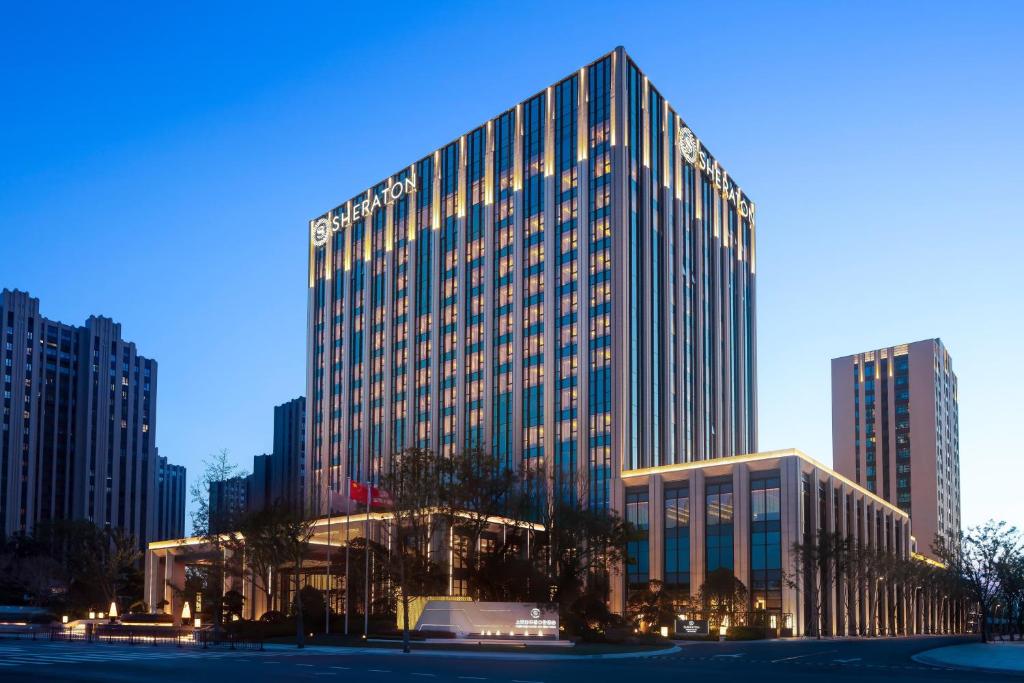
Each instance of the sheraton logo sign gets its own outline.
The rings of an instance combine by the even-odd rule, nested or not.
[[[323,246],[327,241],[331,233],[350,228],[353,222],[369,218],[379,209],[383,206],[388,206],[408,194],[414,193],[417,189],[417,181],[415,176],[410,176],[402,181],[391,180],[386,186],[376,193],[360,202],[353,203],[350,208],[345,209],[332,217],[320,217],[311,223],[311,239],[316,247]]]
[[[697,167],[732,204],[737,207],[741,216],[749,219],[753,222],[755,208],[752,202],[748,202],[743,196],[739,186],[729,177],[728,172],[723,169],[714,158],[707,153],[691,130],[686,125],[681,125],[678,132],[678,145],[680,153],[687,162]]]

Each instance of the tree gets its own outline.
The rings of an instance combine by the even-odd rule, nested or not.
[[[662,580],[652,579],[645,590],[633,592],[630,596],[627,605],[628,614],[642,632],[648,631],[650,627],[665,626],[670,624],[674,621],[676,612],[671,594],[665,589]]]
[[[602,590],[607,587],[607,577],[615,572],[628,560],[627,545],[638,536],[636,529],[613,510],[586,506],[587,494],[587,482],[584,476],[562,478],[548,480],[547,502],[540,508],[539,519],[544,531],[539,533],[532,555],[542,568],[547,582],[548,600],[559,602],[563,609],[572,604],[589,589]],[[525,491],[538,491],[543,488],[527,480],[524,486]]]
[[[435,518],[442,505],[442,485],[445,468],[442,457],[427,449],[412,448],[399,452],[391,458],[389,471],[381,478],[381,486],[390,493],[393,503],[393,532],[396,551],[393,560],[398,566],[401,608],[403,617],[403,652],[410,652],[408,607],[410,594],[418,588],[417,583],[431,575],[429,550]]]
[[[745,610],[748,604],[748,591],[745,585],[726,567],[719,567],[708,574],[704,582],[700,587],[698,593],[698,600],[705,616],[714,623],[721,625],[727,622],[731,625],[735,623],[737,614],[741,611]]]
[[[481,583],[486,579],[481,575],[479,554],[482,536],[497,516],[518,520],[523,508],[523,500],[520,475],[514,470],[505,466],[502,460],[480,449],[470,449],[456,454],[452,459],[440,459],[441,506],[454,534],[459,536],[466,542],[457,544],[454,551],[459,553],[462,566],[469,571],[469,594],[480,599]]]
[[[191,485],[190,494],[192,505],[191,520],[194,534],[200,537],[212,551],[209,563],[203,566],[207,575],[206,586],[215,593],[208,602],[212,610],[214,633],[219,636],[223,622],[223,586],[230,570],[239,568],[241,554],[237,552],[244,544],[237,531],[241,511],[228,509],[211,509],[211,485],[243,475],[239,467],[230,461],[228,449],[222,449],[205,460],[203,474]]]
[[[980,613],[980,628],[983,642],[988,642],[991,618],[997,601],[1001,594],[1000,566],[1021,553],[1021,538],[1016,528],[1001,521],[990,520],[984,524],[970,528],[966,533],[962,533],[949,545],[942,537],[936,536],[933,548],[943,562],[954,579],[962,585],[966,593],[977,606]]]
[[[1014,632],[1024,641],[1024,556],[1021,552],[1009,553],[997,562],[997,574],[1000,582],[1001,596],[1007,607],[1007,615],[1011,642],[1014,638]]]
[[[809,611],[813,620],[813,633],[820,639],[824,630],[823,617],[824,598],[834,587],[838,586],[842,576],[849,573],[851,546],[849,540],[840,533],[822,531],[814,535],[804,543],[793,543],[792,554],[794,570],[784,574],[784,579],[789,587],[798,591],[805,590],[809,604]]]
[[[138,566],[142,553],[135,538],[118,528],[100,527],[87,520],[51,520],[38,524],[33,533],[38,552],[52,559],[55,564],[49,565],[62,567],[70,594],[90,606],[106,606],[115,601],[129,604],[142,597],[142,574]]]
[[[286,510],[277,517],[274,532],[279,542],[280,558],[292,564],[293,568],[293,606],[296,623],[296,643],[298,648],[303,648],[305,641],[304,624],[300,583],[303,563],[307,554],[309,541],[314,531],[314,520],[304,518],[300,513]]]
[[[273,571],[277,568],[282,560],[282,552],[277,534],[279,527],[278,518],[286,512],[276,505],[247,514],[240,520],[239,529],[243,555],[245,564],[251,572],[252,577],[251,582],[254,590],[258,589],[263,592],[267,610],[273,609],[271,580]],[[254,599],[250,603],[250,619],[256,619]]]

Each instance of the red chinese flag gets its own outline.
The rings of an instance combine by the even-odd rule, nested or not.
[[[393,503],[391,496],[388,492],[380,488],[353,481],[350,484],[350,499],[363,505],[367,504],[368,495],[372,493],[372,497],[370,503],[372,509],[385,509],[391,507]]]

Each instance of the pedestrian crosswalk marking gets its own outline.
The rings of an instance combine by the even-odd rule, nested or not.
[[[162,646],[155,647],[143,644],[128,646],[100,642],[92,643],[53,643],[41,642],[33,645],[24,645],[0,646],[0,668],[24,666],[43,666],[92,662],[101,662],[132,661],[175,658],[184,656],[212,658],[238,657],[244,654],[240,651],[199,649],[192,644],[184,647]],[[289,656],[293,653],[264,651],[245,651],[244,656]]]

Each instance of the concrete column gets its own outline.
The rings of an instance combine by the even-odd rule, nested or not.
[[[801,483],[800,460],[794,456],[780,461],[781,540],[782,558],[782,569],[785,576],[793,576],[795,568],[791,551],[793,544],[800,539],[801,499],[800,491]],[[782,612],[792,614],[794,635],[801,633],[801,590],[782,583]]]
[[[169,611],[174,618],[175,625],[180,625],[181,613],[184,601],[183,592],[185,585],[185,565],[177,560],[178,558],[173,551],[168,551],[164,558],[164,584],[163,599],[167,601]]]
[[[661,475],[653,474],[648,479],[649,519],[649,578],[653,580],[664,580],[664,483]]]
[[[624,566],[613,568],[612,574],[609,578],[610,590],[610,608],[613,613],[624,614],[626,602],[626,575]],[[624,481],[617,476],[609,481],[609,507],[623,517],[625,516]]]
[[[155,572],[159,567],[159,559],[154,551],[147,549],[145,553],[144,586],[144,597],[150,614],[156,614],[156,605],[161,598],[155,587],[160,584]]]
[[[751,585],[750,568],[750,477],[749,468],[746,463],[741,463],[734,466],[732,479],[733,491],[733,550],[734,574],[749,590]]]
[[[696,596],[706,577],[706,559],[705,552],[706,546],[705,531],[706,513],[705,476],[702,470],[693,470],[689,480],[690,520],[690,584],[691,598]]]

